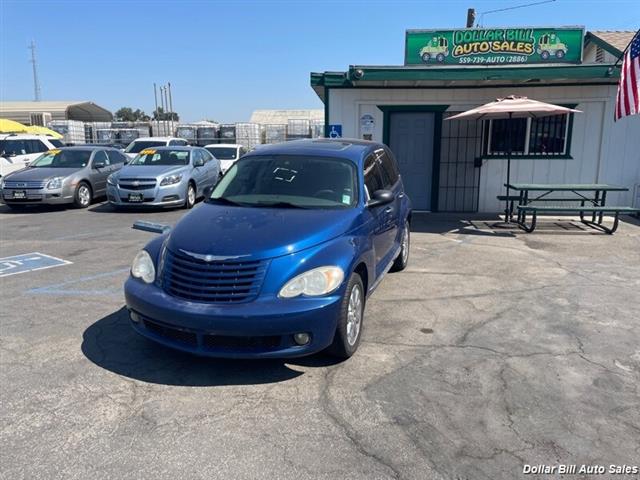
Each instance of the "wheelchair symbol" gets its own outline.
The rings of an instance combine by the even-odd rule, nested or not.
[[[329,139],[330,138],[341,138],[342,136],[342,130],[341,125],[330,125]]]

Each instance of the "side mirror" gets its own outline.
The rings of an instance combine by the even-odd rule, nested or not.
[[[105,167],[105,163],[103,162],[96,162],[93,164],[93,168],[96,169],[100,169]]]
[[[384,205],[392,202],[395,198],[393,192],[388,190],[376,190],[373,194],[371,199],[367,203],[367,207],[375,207]]]
[[[208,186],[203,189],[203,194],[205,198],[211,197],[210,196],[213,190],[213,187],[212,186]]]

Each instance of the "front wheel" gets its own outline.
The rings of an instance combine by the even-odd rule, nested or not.
[[[401,243],[401,247],[400,251],[391,268],[390,271],[395,272],[404,270],[407,267],[408,263],[410,247],[410,226],[408,221],[406,221],[402,232]]]
[[[359,345],[361,339],[365,304],[365,294],[362,279],[358,273],[353,272],[349,278],[341,304],[340,312],[333,342],[328,350],[331,355],[341,358],[346,359],[352,356],[356,351]]]
[[[195,205],[196,199],[196,193],[195,186],[191,183],[189,183],[187,189],[186,193],[186,197],[184,206],[186,209],[190,209]]]
[[[78,208],[87,208],[90,206],[92,199],[92,192],[90,186],[84,182],[80,182],[77,187],[74,197],[74,205]]]

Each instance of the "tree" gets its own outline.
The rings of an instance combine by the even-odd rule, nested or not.
[[[156,120],[166,120],[179,121],[179,115],[175,112],[165,112],[163,108],[162,107],[158,107],[153,113],[153,119]]]
[[[143,111],[139,109],[134,110],[129,107],[123,107],[115,112],[115,117],[116,121],[127,121],[131,122],[140,121],[147,121],[151,118]]]

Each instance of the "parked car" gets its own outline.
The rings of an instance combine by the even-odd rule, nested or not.
[[[76,207],[85,208],[89,206],[93,199],[105,195],[107,177],[122,168],[126,158],[123,153],[116,149],[91,146],[77,146],[50,150],[42,154],[25,169],[8,175],[1,180],[2,200],[11,208],[16,209],[31,204],[56,204],[73,203]]]
[[[135,158],[143,149],[165,146],[185,146],[189,145],[188,141],[182,138],[170,137],[141,137],[134,140],[124,149],[124,153],[131,159]]]
[[[25,168],[32,161],[48,150],[65,146],[61,141],[44,135],[22,134],[10,133],[12,134],[0,134],[0,177],[4,177],[10,173]]]
[[[206,149],[219,160],[221,164],[222,172],[225,173],[233,164],[237,160],[247,153],[247,149],[243,145],[233,144],[210,144],[203,147]]]
[[[365,302],[389,269],[402,270],[407,266],[409,255],[411,208],[393,154],[386,146],[373,142],[325,139],[296,141],[266,146],[251,152],[234,164],[207,198],[205,203],[182,218],[173,229],[149,242],[135,257],[124,290],[132,326],[139,334],[166,346],[200,355],[228,357],[295,357],[314,353],[327,348],[338,357],[347,358],[355,352],[361,340]]]
[[[220,163],[205,148],[177,146],[172,147],[146,148],[121,170],[108,179],[108,200],[115,208],[134,205],[147,206],[178,206],[193,207],[197,199],[203,196],[206,188],[214,186],[221,176]]]

